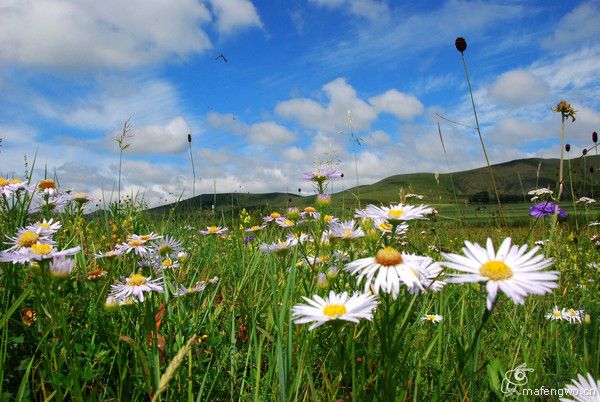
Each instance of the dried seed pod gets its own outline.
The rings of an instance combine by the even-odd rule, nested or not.
[[[592,134],[592,140],[595,144],[598,140],[598,136],[597,132],[594,131]]]
[[[565,146],[565,150],[566,152],[570,152],[570,148],[571,148],[570,144],[567,143]]]
[[[458,37],[455,41],[455,45],[457,50],[462,53],[467,49],[467,44],[466,40],[462,37]]]

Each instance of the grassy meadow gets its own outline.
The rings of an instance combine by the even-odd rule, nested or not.
[[[6,178],[2,203],[2,233],[7,237],[0,278],[0,379],[2,400],[99,400],[110,401],[143,400],[193,401],[252,400],[360,401],[367,400],[508,400],[503,383],[506,373],[525,363],[529,370],[527,387],[561,389],[579,373],[600,373],[600,304],[598,300],[598,248],[590,238],[598,233],[598,226],[587,226],[600,216],[597,207],[563,202],[569,216],[558,220],[554,214],[535,219],[528,214],[532,203],[504,204],[502,220],[495,204],[431,203],[438,213],[407,221],[408,229],[398,236],[381,230],[374,219],[358,218],[350,231],[362,231],[362,236],[328,235],[331,217],[353,220],[356,207],[337,193],[331,202],[305,197],[281,197],[269,207],[198,209],[184,204],[147,211],[131,197],[86,216],[87,194],[63,194],[52,180],[29,184],[12,180],[12,194]],[[434,282],[445,281],[457,271],[446,267],[418,293],[403,279],[396,295],[379,288],[376,308],[357,323],[345,321],[340,312],[315,330],[297,322],[292,309],[314,295],[366,292],[365,286],[346,267],[351,261],[376,256],[386,247],[411,255],[426,256],[436,263],[444,260],[443,252],[460,254],[465,240],[484,245],[489,236],[497,249],[507,236],[517,245],[543,243],[538,253],[554,260],[551,269],[560,273],[554,290],[543,295],[528,295],[517,305],[500,290],[491,310],[486,309],[486,283],[447,283],[435,292]],[[408,197],[390,184],[388,201],[406,210],[429,201]],[[157,289],[120,297],[114,286],[139,289],[157,279]],[[573,320],[545,318],[555,307],[578,311]],[[303,233],[311,237],[269,252],[267,245],[281,245],[287,234],[301,240]],[[291,227],[280,227],[275,220],[264,222],[275,211],[292,222]],[[427,315],[442,315],[440,322],[422,319]],[[48,247],[39,252],[31,238]],[[65,258],[53,253],[74,248]],[[400,222],[391,220],[394,231]],[[258,225],[254,233],[245,230]],[[12,254],[10,248],[23,247]]]

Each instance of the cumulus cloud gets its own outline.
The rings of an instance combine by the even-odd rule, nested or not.
[[[557,25],[553,34],[542,42],[542,46],[547,49],[558,49],[571,48],[574,46],[584,44],[597,43],[600,33],[600,27],[597,16],[600,14],[600,7],[598,2],[594,1],[590,1],[579,5],[563,17]]]
[[[124,2],[117,0],[105,0],[101,2],[84,2],[64,0],[8,0],[0,10],[0,47],[3,51],[0,56],[2,60],[21,64],[55,68],[92,68],[105,67],[128,68],[172,58],[179,58],[204,51],[212,46],[210,40],[201,26],[212,20],[209,11],[199,0],[186,0],[174,2],[167,0],[132,0]]]
[[[237,121],[235,115],[228,113],[223,114],[215,112],[210,112],[206,117],[207,124],[211,127],[225,131],[228,131],[237,134],[241,134],[247,131],[247,126]]]
[[[542,79],[525,70],[520,69],[507,72],[499,76],[493,85],[489,88],[489,94],[494,100],[515,106],[543,101],[547,100],[550,88],[548,84]]]
[[[249,27],[262,27],[262,23],[258,14],[253,4],[248,0],[209,0],[211,6],[217,18],[217,22],[216,25],[219,32],[223,34],[229,34],[236,30]]]
[[[130,150],[135,153],[142,154],[169,154],[183,152],[188,147],[187,134],[191,132],[188,123],[181,117],[176,117],[165,125],[153,124],[132,127],[129,133],[131,136],[127,142],[131,144]],[[115,132],[106,136],[104,140],[105,146],[114,149],[115,147],[114,139],[119,136],[122,132]]]
[[[252,124],[249,129],[248,137],[248,141],[253,144],[259,144],[276,146],[285,143],[291,142],[295,139],[295,135],[285,127],[270,121],[268,122],[264,122]]]
[[[384,93],[376,96],[369,99],[369,103],[373,105],[377,111],[390,113],[403,120],[410,120],[424,112],[424,105],[414,96],[403,93],[393,89],[391,89]]]
[[[281,117],[297,121],[307,128],[320,130],[330,133],[351,128],[360,130],[367,129],[376,118],[378,114],[373,107],[364,101],[357,97],[355,89],[342,78],[338,78],[326,84],[322,88],[329,99],[329,103],[325,106],[313,100],[304,98],[298,98],[280,102],[276,107],[276,113]]]

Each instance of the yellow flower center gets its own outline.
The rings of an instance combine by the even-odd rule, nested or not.
[[[31,246],[31,251],[36,254],[42,256],[49,255],[53,250],[53,249],[52,245],[48,244],[47,244],[38,243]]]
[[[219,229],[217,228],[219,227],[214,226],[210,226],[208,229],[210,233],[217,233]]]
[[[50,224],[47,222],[43,222],[39,224],[40,227],[45,228],[46,228],[46,229],[50,227]]]
[[[313,207],[309,207],[311,206],[304,208],[304,212],[308,213],[312,213],[316,212],[316,209]]]
[[[388,246],[378,251],[374,260],[379,264],[386,267],[398,265],[403,261],[401,253],[393,248]]]
[[[280,218],[282,216],[279,213],[275,212],[274,212],[270,214],[270,217],[274,219]]]
[[[8,182],[11,184],[18,184],[23,182],[20,179],[16,178],[12,179]]]
[[[292,226],[294,225],[293,221],[287,219],[286,218],[283,222],[284,225],[288,226]]]
[[[135,273],[137,274],[133,274],[126,280],[127,285],[132,286],[139,286],[144,285],[147,281],[146,277],[142,276],[144,275],[139,274]]]
[[[17,240],[17,244],[21,247],[30,247],[37,243],[39,239],[39,235],[38,234],[31,231],[25,231]]]
[[[575,316],[577,315],[573,309],[568,309],[567,312],[568,315],[571,316]]]
[[[508,279],[512,277],[513,275],[511,268],[501,261],[491,260],[482,265],[479,270],[481,275],[486,277],[492,280],[497,281]]]
[[[140,240],[144,242],[148,241],[151,237],[151,235],[142,235],[141,237],[140,235]]]
[[[324,307],[323,314],[324,314],[329,317],[333,318],[337,318],[347,313],[347,309],[346,309],[345,305],[333,304],[331,304]]]
[[[343,234],[343,237],[346,238],[351,237],[352,235],[352,231],[350,229],[346,229]]]
[[[173,266],[173,264],[171,260],[170,259],[166,259],[162,261],[162,266],[168,268]]]
[[[392,225],[384,222],[379,225],[379,228],[383,231],[391,231],[392,229]]]
[[[251,227],[251,230],[255,231],[260,229],[260,226],[259,225],[255,225]]]
[[[145,243],[141,240],[135,239],[128,241],[128,245],[131,247],[138,247],[143,245]]]
[[[329,261],[330,257],[327,255],[323,255],[318,258],[320,258],[322,262],[326,262]]]
[[[553,316],[556,317],[561,317],[562,315],[561,311],[555,311],[554,313],[553,311]]]
[[[404,216],[404,211],[399,209],[392,209],[388,211],[388,214],[392,216],[394,218],[400,218],[403,214]]]
[[[167,244],[166,244],[159,247],[159,253],[163,255],[165,255],[170,253],[173,251],[173,247]]]
[[[327,222],[331,222],[333,220],[333,216],[329,215],[325,215],[324,218],[325,221]]]
[[[428,320],[432,321],[436,319],[436,316],[432,315],[427,315],[424,317]]]
[[[0,177],[0,187],[3,187],[9,185],[10,183],[7,179]]]
[[[41,180],[39,183],[39,188],[43,190],[48,189],[56,189],[56,185],[54,181],[50,179],[44,179],[46,180]]]

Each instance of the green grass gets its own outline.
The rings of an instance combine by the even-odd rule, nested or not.
[[[530,204],[506,204],[509,227],[499,224],[493,206],[434,203],[440,214],[428,221],[412,221],[406,238],[394,246],[441,261],[440,251],[459,252],[465,240],[482,243],[490,236],[497,246],[505,236],[511,236],[517,245],[551,238],[541,251],[555,260],[555,269],[561,272],[558,289],[546,296],[528,296],[525,305],[515,305],[502,294],[482,330],[478,353],[466,352],[482,322],[485,305],[485,286],[449,284],[439,292],[427,292],[414,298],[404,289],[396,301],[380,296],[381,305],[371,322],[326,324],[312,331],[291,321],[291,308],[314,294],[361,290],[355,278],[341,269],[324,290],[317,287],[317,274],[327,272],[333,261],[312,266],[302,262],[306,254],[331,255],[335,249],[348,252],[350,260],[375,254],[380,244],[377,232],[354,242],[299,246],[285,256],[261,254],[257,244],[279,240],[291,230],[272,226],[256,234],[257,239],[245,246],[243,228],[261,222],[261,216],[275,209],[258,208],[264,200],[256,199],[257,208],[242,217],[230,210],[200,211],[191,204],[188,210],[168,209],[142,212],[133,205],[96,215],[93,220],[71,210],[59,216],[64,226],[55,238],[60,248],[82,244],[75,271],[66,279],[52,278],[45,268],[0,263],[0,317],[0,379],[2,400],[149,400],[170,375],[160,399],[172,401],[237,400],[393,400],[502,400],[500,387],[505,372],[523,363],[536,370],[529,375],[529,387],[561,388],[579,373],[600,374],[598,270],[587,266],[598,261],[598,251],[589,239],[597,230],[584,224],[598,217],[598,209],[579,210],[552,230],[551,217],[536,221],[527,215]],[[131,254],[112,260],[94,260],[94,252],[105,251],[124,241],[127,234],[151,232],[172,236],[182,242],[190,257],[178,268],[165,271],[166,292],[152,294],[142,303],[108,308],[104,305],[111,283],[134,272],[155,276],[150,269],[136,267],[137,258]],[[582,309],[592,318],[588,324],[552,323],[543,317],[555,306]],[[203,291],[174,298],[175,284],[191,285],[218,276],[218,284],[208,284]],[[197,230],[212,224],[230,226],[230,237],[199,237]],[[420,320],[423,313],[440,313],[445,319],[435,326]],[[343,216],[353,216],[352,207],[343,208],[338,196],[330,211]],[[302,230],[318,238],[325,225],[317,223],[303,225]],[[38,318],[29,325],[22,318],[25,309],[34,309]],[[107,275],[88,280],[89,273],[101,267]],[[293,197],[291,205],[303,206],[307,199]],[[170,363],[182,349],[169,374],[165,375]],[[194,335],[197,339],[188,350],[183,348]]]

